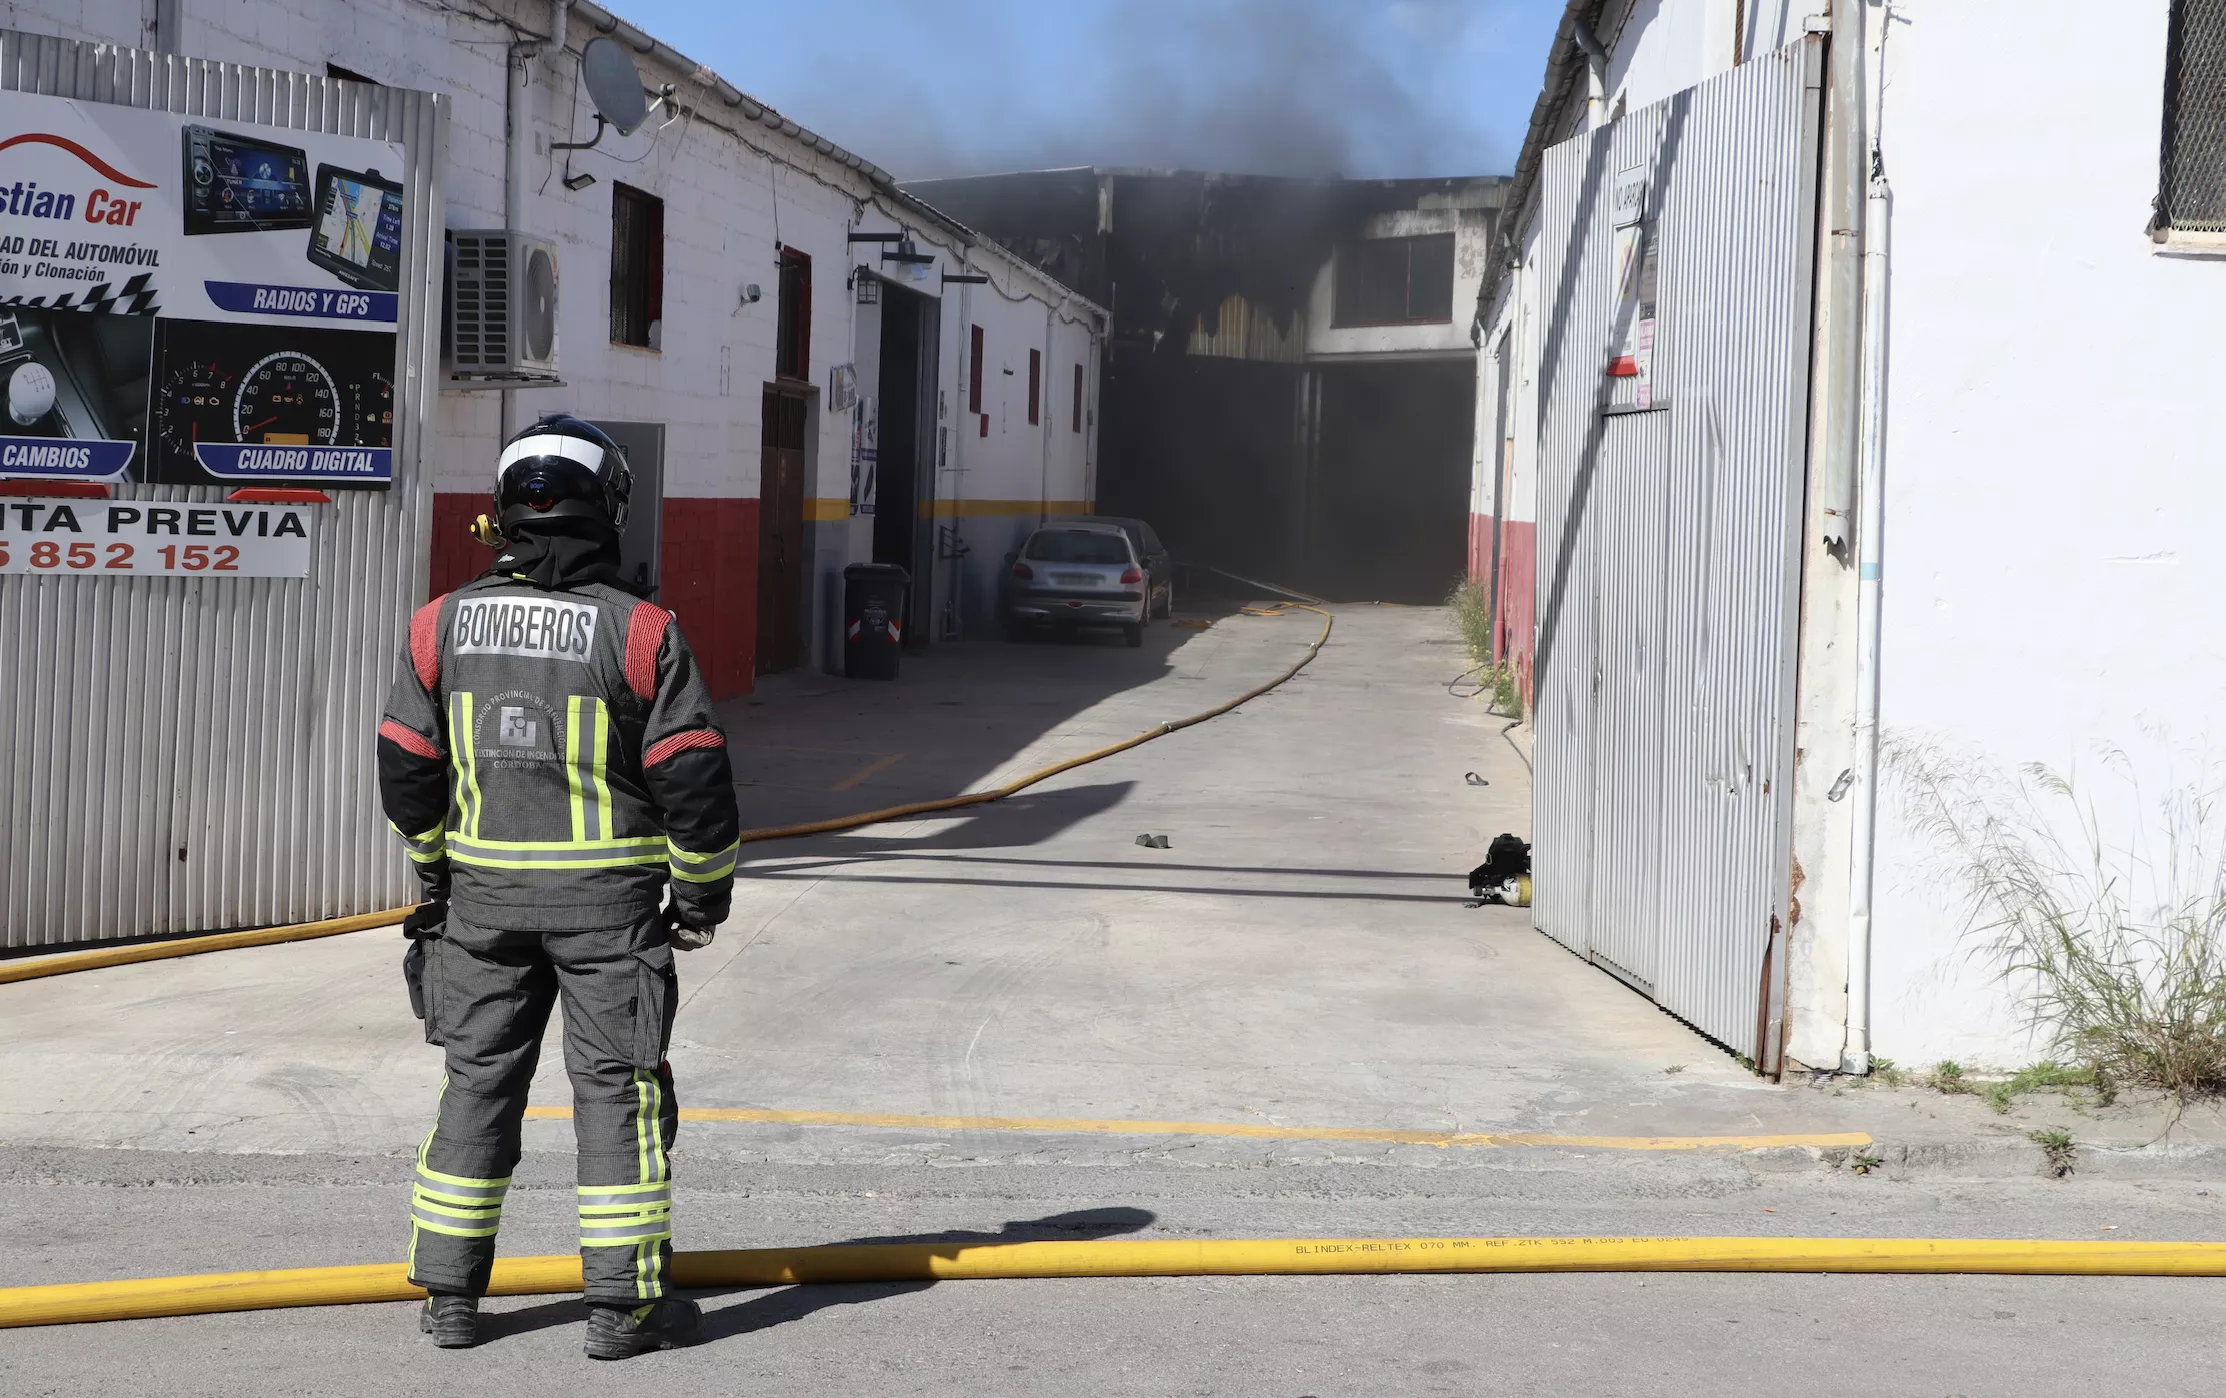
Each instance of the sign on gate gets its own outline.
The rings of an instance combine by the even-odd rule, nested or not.
[[[382,487],[390,481],[404,202],[399,144],[13,92],[0,93],[0,477],[204,484],[293,482]]]
[[[314,508],[302,505],[209,504],[63,500],[0,501],[5,527],[0,529],[0,574],[47,574],[108,577],[154,575],[240,577],[306,577],[310,569]]]

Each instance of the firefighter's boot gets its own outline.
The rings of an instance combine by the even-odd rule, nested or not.
[[[618,1305],[596,1304],[590,1307],[584,1347],[588,1357],[607,1360],[622,1359],[653,1351],[671,1349],[693,1344],[697,1340],[701,1313],[697,1303],[689,1299],[668,1297],[630,1309]]]
[[[477,1313],[478,1299],[472,1296],[437,1293],[429,1296],[420,1313],[420,1330],[431,1335],[437,1347],[455,1349],[474,1347],[478,1340]]]

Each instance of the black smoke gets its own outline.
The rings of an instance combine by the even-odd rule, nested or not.
[[[1008,32],[1019,0],[946,0],[914,11],[938,42],[922,46],[916,34],[859,29],[858,42],[835,61],[820,58],[762,68],[753,89],[794,118],[908,179],[1081,165],[1181,168],[1279,175],[1377,177],[1473,174],[1502,167],[1511,153],[1480,131],[1463,101],[1454,40],[1474,9],[1473,0],[1123,0],[1083,7],[1057,56],[1024,51]]]

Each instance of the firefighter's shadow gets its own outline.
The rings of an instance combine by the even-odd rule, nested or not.
[[[932,1278],[875,1283],[819,1283],[768,1288],[714,1288],[693,1291],[701,1300],[753,1292],[746,1301],[705,1310],[700,1342],[711,1343],[797,1321],[832,1307],[862,1304],[925,1290],[937,1284]],[[1070,1211],[1032,1220],[1006,1222],[998,1231],[960,1230],[900,1236],[860,1237],[842,1240],[843,1245],[899,1244],[930,1245],[940,1254],[946,1244],[953,1255],[972,1246],[1025,1242],[1094,1239],[1141,1231],[1157,1220],[1150,1210],[1117,1206]],[[580,1321],[584,1307],[577,1298],[568,1298],[507,1312],[489,1313],[483,1319],[483,1339],[489,1341]]]

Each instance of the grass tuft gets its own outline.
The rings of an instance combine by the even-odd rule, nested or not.
[[[1895,740],[1886,755],[1905,812],[1916,832],[1938,848],[1966,894],[1968,944],[2020,995],[2030,1026],[2051,1042],[2059,1058],[2085,1072],[2106,1104],[2122,1086],[2160,1090],[2182,1106],[2193,1096],[2226,1090],[2226,803],[2226,763],[2205,755],[2193,762],[2193,777],[2171,779],[2160,798],[2147,795],[2124,752],[2106,752],[2104,765],[2123,787],[2106,820],[2093,795],[2048,768],[2030,765],[2014,777],[1923,743]],[[2186,774],[2189,763],[2170,753],[2169,771]]]
[[[1989,1082],[1981,1093],[1996,1113],[2007,1113],[2017,1097],[2038,1092],[2094,1087],[2097,1078],[2092,1069],[2081,1067],[2068,1068],[2050,1060],[2027,1065],[2008,1078]]]
[[[2049,1174],[2055,1178],[2065,1178],[2074,1172],[2075,1143],[2069,1132],[2056,1128],[2044,1128],[2027,1132],[2028,1138],[2042,1149]]]
[[[1512,664],[1491,659],[1493,632],[1489,583],[1471,577],[1457,584],[1447,598],[1447,605],[1476,666],[1461,679],[1463,684],[1473,675],[1476,683],[1466,694],[1489,694],[1491,711],[1519,721],[1523,715],[1522,693]]]

